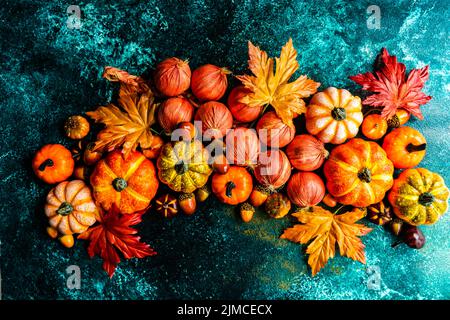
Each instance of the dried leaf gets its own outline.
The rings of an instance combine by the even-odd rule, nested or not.
[[[275,59],[276,64],[274,73],[274,62],[273,58],[268,58],[267,53],[261,50],[250,42],[248,43],[249,49],[249,68],[253,74],[253,76],[248,75],[236,76],[252,93],[241,98],[240,102],[244,103],[252,107],[258,107],[271,104],[278,115],[286,125],[292,125],[292,120],[296,114],[301,114],[306,111],[303,99],[315,93],[320,84],[309,79],[305,76],[301,76],[292,82],[288,83],[289,80],[299,67],[297,60],[297,52],[294,48],[290,38],[281,51],[280,57]]]
[[[290,228],[286,229],[280,238],[287,239],[293,242],[304,244],[310,243],[307,248],[306,254],[309,254],[308,263],[311,267],[313,276],[317,274],[335,254],[335,248],[337,243],[341,256],[345,256],[357,261],[365,263],[364,245],[361,241],[359,237],[368,233],[372,230],[363,225],[354,223],[365,216],[365,210],[359,209],[355,209],[340,215],[336,215],[320,207],[316,206],[311,209],[313,210],[305,209],[293,214],[302,224],[297,224]]]
[[[141,222],[142,213],[129,214],[125,215],[121,215],[115,205],[111,210],[105,214],[100,214],[99,225],[90,228],[84,233],[79,235],[77,239],[89,240],[88,253],[91,258],[98,254],[103,260],[103,269],[112,277],[118,264],[120,263],[120,258],[117,249],[121,252],[125,259],[138,258],[143,258],[149,256],[156,255],[156,252],[147,244],[140,242],[140,237],[136,235],[137,230],[130,227]]]
[[[138,76],[132,75],[125,71],[111,66],[106,66],[102,75],[102,77],[112,82],[121,82],[121,92],[125,91],[129,91],[129,93],[135,92],[142,93],[149,90],[149,88],[144,79]]]
[[[429,67],[426,66],[420,69],[414,69],[410,71],[408,77],[406,77],[406,68],[404,64],[398,62],[396,56],[390,56],[387,50],[384,47],[381,54],[381,67],[373,73],[369,72],[348,77],[361,86],[365,90],[376,93],[369,96],[364,100],[364,104],[376,107],[382,107],[382,116],[387,119],[391,118],[399,108],[403,108],[420,119],[424,119],[420,110],[420,106],[427,103],[432,97],[425,94],[421,91],[429,76]]]
[[[118,102],[119,107],[113,104],[99,107],[96,111],[90,112],[86,114],[96,121],[105,124],[106,128],[99,133],[95,145],[94,150],[102,150],[110,151],[121,146],[126,157],[131,150],[135,150],[139,144],[143,149],[151,147],[153,137],[151,131],[151,127],[155,122],[155,113],[156,105],[154,102],[154,98],[150,90],[148,90],[141,94],[135,94],[121,90]],[[124,88],[130,88],[127,84]]]

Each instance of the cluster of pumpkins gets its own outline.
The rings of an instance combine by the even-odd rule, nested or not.
[[[210,64],[202,66],[191,72],[188,62],[175,58],[169,58],[160,63],[155,70],[153,85],[164,99],[157,109],[157,122],[165,134],[155,135],[150,148],[133,151],[125,158],[120,149],[105,153],[94,151],[91,144],[76,152],[80,163],[75,165],[73,153],[61,145],[46,145],[37,152],[33,160],[33,169],[37,176],[49,184],[60,183],[48,193],[45,212],[49,219],[48,234],[68,247],[73,245],[73,234],[85,232],[98,218],[98,206],[107,211],[114,205],[125,215],[146,210],[153,201],[152,210],[158,211],[165,217],[173,217],[180,210],[189,215],[195,212],[198,202],[204,201],[211,192],[224,204],[238,205],[243,221],[250,222],[256,207],[263,206],[272,218],[282,218],[288,214],[292,206],[311,207],[321,203],[329,208],[339,204],[368,208],[369,218],[380,225],[400,220],[412,226],[435,223],[446,211],[449,192],[441,176],[422,168],[415,168],[425,156],[426,141],[422,134],[411,127],[403,126],[410,118],[405,110],[399,110],[388,122],[378,114],[363,115],[361,99],[346,90],[331,87],[315,94],[309,102],[305,116],[297,119],[305,122],[307,132],[299,134],[294,124],[285,124],[275,111],[266,111],[266,106],[250,107],[240,102],[243,97],[251,93],[244,86],[232,88],[225,105],[222,100],[228,88],[228,70]],[[66,135],[74,139],[83,139],[90,130],[89,123],[83,116],[72,116],[65,122]],[[394,180],[394,168],[405,170]],[[180,142],[172,136],[175,131],[183,137]],[[356,137],[360,129],[366,139]],[[391,219],[390,208],[398,219]],[[159,188],[161,183],[168,187]],[[69,182],[71,176],[77,178]]]

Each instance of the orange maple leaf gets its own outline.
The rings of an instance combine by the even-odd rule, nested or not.
[[[360,224],[355,223],[366,215],[366,210],[356,208],[353,210],[340,215],[336,215],[320,207],[316,206],[309,209],[301,210],[293,214],[302,224],[297,224],[290,228],[286,229],[280,238],[287,239],[293,242],[305,244],[311,241],[307,248],[306,254],[309,254],[308,263],[311,267],[313,276],[317,274],[326,264],[328,260],[334,257],[336,244],[338,245],[341,256],[345,256],[354,260],[359,261],[365,264],[365,258],[364,245],[359,237],[368,234],[372,229]]]
[[[123,153],[127,156],[131,150],[135,150],[139,146],[144,149],[150,147],[152,142],[153,136],[151,132],[151,127],[155,122],[155,110],[157,106],[154,102],[153,94],[148,86],[138,77],[130,75],[123,71],[114,68],[112,69],[105,69],[104,77],[111,81],[117,81],[121,83],[118,101],[118,106],[111,104],[97,108],[97,110],[85,113],[96,121],[107,125],[98,135],[94,150],[110,151],[122,146]]]
[[[274,62],[273,58],[269,58],[266,52],[261,50],[248,41],[249,53],[249,57],[248,64],[253,76],[247,75],[236,76],[251,93],[241,98],[240,102],[246,104],[251,107],[259,107],[267,105],[271,105],[285,124],[292,125],[292,120],[296,114],[303,114],[306,110],[305,104],[302,99],[308,97],[316,92],[320,84],[310,79],[303,75],[292,82],[288,82],[299,66],[297,59],[297,52],[293,46],[291,38],[283,47],[279,58],[275,58],[276,64],[274,73]]]

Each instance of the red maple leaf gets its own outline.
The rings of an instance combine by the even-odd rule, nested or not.
[[[140,237],[136,235],[138,230],[130,227],[142,222],[142,213],[121,215],[119,211],[115,205],[111,210],[104,214],[100,214],[100,220],[99,224],[89,229],[77,238],[90,241],[87,251],[91,258],[98,254],[103,260],[103,268],[111,278],[113,276],[117,266],[120,262],[120,258],[117,249],[121,252],[125,259],[138,258],[143,258],[149,256],[156,255],[156,252],[147,244],[140,241]]]
[[[399,108],[403,108],[418,118],[422,120],[423,116],[420,110],[420,106],[427,103],[432,98],[421,91],[425,83],[429,77],[429,65],[419,69],[412,69],[406,78],[406,68],[404,64],[398,62],[396,56],[390,56],[387,50],[383,47],[381,55],[381,67],[373,73],[369,72],[348,77],[361,86],[365,90],[376,93],[369,96],[364,100],[364,104],[376,107],[382,107],[382,116],[388,119],[392,117]]]

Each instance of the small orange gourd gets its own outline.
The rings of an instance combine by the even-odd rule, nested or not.
[[[226,174],[221,174],[217,173],[213,175],[212,180],[212,191],[221,202],[232,205],[236,205],[244,202],[248,199],[253,188],[253,183],[252,178],[249,172],[243,167],[231,166]]]
[[[32,168],[37,177],[47,183],[52,184],[64,181],[72,175],[75,164],[71,152],[63,146],[59,144],[47,144],[40,149],[35,155],[32,161]]]
[[[426,152],[426,138],[418,131],[410,127],[404,126],[391,131],[384,139],[383,148],[387,152],[387,156],[393,163],[395,168],[402,169],[412,168],[418,165],[424,157]]]

